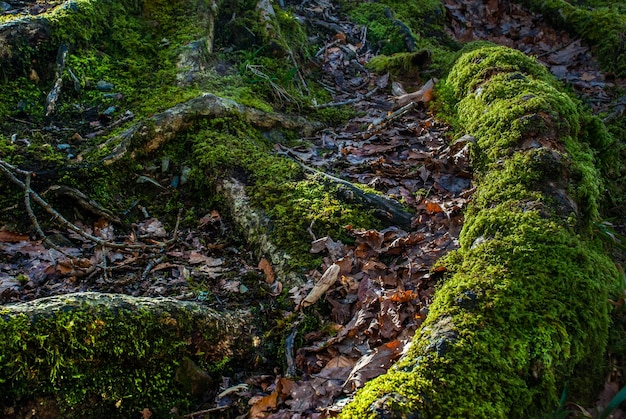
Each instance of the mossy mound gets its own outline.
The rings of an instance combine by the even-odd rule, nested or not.
[[[222,313],[193,303],[164,298],[142,298],[94,293],[84,293],[69,296],[45,298],[25,304],[8,305],[0,308],[0,404],[7,407],[32,397],[43,397],[57,404],[63,417],[136,417],[142,409],[147,408],[161,417],[172,416],[176,409],[185,409],[192,400],[195,385],[211,386],[209,376],[202,385],[187,372],[192,361],[209,371],[224,366],[226,360],[238,360],[244,352],[249,355],[254,332],[250,330],[250,313],[243,311],[235,313]]]
[[[593,156],[587,145],[579,141],[580,119],[575,102],[556,88],[556,84],[541,66],[522,53],[503,47],[483,47],[463,55],[452,70],[446,82],[458,101],[456,108],[459,122],[476,140],[475,151],[477,191],[466,217],[461,238],[461,248],[441,262],[451,273],[437,293],[424,326],[414,339],[408,354],[386,374],[368,383],[342,413],[342,417],[452,417],[519,418],[540,417],[555,410],[564,387],[569,383],[572,398],[583,400],[600,381],[609,323],[609,295],[618,287],[618,273],[613,263],[589,236],[589,224],[597,212],[596,205],[599,195],[599,177],[593,166]]]

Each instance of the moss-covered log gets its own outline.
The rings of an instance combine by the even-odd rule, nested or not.
[[[442,262],[452,274],[437,292],[428,317],[408,352],[388,373],[368,383],[342,413],[343,418],[388,417],[481,417],[490,418],[537,417],[555,411],[563,388],[569,383],[571,399],[586,393],[598,382],[609,326],[609,296],[617,283],[618,274],[613,263],[590,238],[590,225],[595,215],[600,183],[588,145],[582,139],[581,112],[575,102],[558,88],[557,84],[542,66],[522,53],[502,47],[484,47],[461,56],[447,79],[446,86],[455,97],[458,122],[476,139],[475,158],[477,189],[471,208],[467,212],[459,250]]]
[[[217,385],[204,370],[218,373],[230,361],[245,363],[243,356],[250,359],[255,333],[251,314],[247,311],[221,312],[198,304],[166,298],[139,298],[114,294],[83,293],[65,296],[49,297],[26,303],[1,306],[0,311],[0,406],[9,407],[23,399],[39,397],[55,405],[62,417],[135,417],[140,410],[147,408],[163,417],[168,416],[172,408],[185,409],[192,398]]]

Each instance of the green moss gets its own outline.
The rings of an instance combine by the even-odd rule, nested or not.
[[[413,77],[418,73],[441,77],[446,73],[455,59],[453,51],[457,50],[461,47],[449,38],[443,29],[445,24],[444,18],[445,10],[442,3],[437,1],[405,2],[395,1],[383,1],[359,3],[355,6],[348,6],[349,14],[354,21],[368,27],[368,42],[378,46],[379,54],[372,61],[370,66],[379,72],[386,70],[405,77]]]
[[[427,50],[421,50],[423,51],[404,53],[398,53],[390,56],[378,55],[372,58],[368,63],[368,67],[372,69],[378,73],[383,74],[387,71],[396,76],[411,77],[415,77],[419,76],[420,71],[427,67],[431,61],[431,53]]]
[[[589,402],[603,378],[603,356],[608,338],[609,296],[618,291],[619,276],[612,261],[588,234],[590,221],[596,216],[601,184],[589,146],[577,138],[581,128],[579,109],[568,96],[559,92],[550,77],[537,63],[518,52],[501,47],[482,47],[461,57],[445,82],[454,95],[459,126],[476,138],[476,193],[466,213],[459,249],[440,262],[451,274],[437,291],[429,315],[406,356],[386,374],[367,384],[342,413],[344,418],[391,416],[516,418],[539,417],[555,410],[564,384],[570,383],[570,397],[581,403]]]
[[[394,23],[393,13],[390,8],[383,3],[360,3],[351,13],[352,19],[357,23],[368,26],[368,39],[372,44],[377,45],[379,53],[386,54],[391,54],[406,51],[406,42],[405,37],[412,35],[404,33],[402,29],[398,24]]]
[[[300,167],[292,160],[271,154],[273,143],[248,126],[244,122],[233,117],[221,119],[216,118],[207,123],[202,129],[190,135],[194,150],[194,154],[210,179],[218,179],[224,176],[233,175],[245,178],[248,192],[254,206],[263,209],[274,225],[271,233],[274,242],[280,247],[289,251],[294,258],[289,263],[295,267],[311,266],[317,260],[309,253],[310,243],[307,229],[313,224],[313,230],[319,236],[328,235],[339,238],[348,239],[344,227],[349,224],[365,228],[373,227],[379,224],[371,212],[358,205],[346,204],[342,198],[342,189],[336,185],[326,183],[322,178],[305,175]]]
[[[114,309],[109,308],[106,297],[98,296],[80,303],[70,298],[63,303],[65,308],[61,311],[51,306],[44,310],[31,306],[28,316],[10,307],[0,309],[0,332],[3,337],[0,347],[0,403],[7,405],[26,397],[55,397],[65,417],[133,417],[145,406],[161,417],[168,417],[172,408],[185,409],[192,398],[173,383],[180,362],[186,355],[207,368],[211,367],[194,348],[210,348],[219,343],[219,326],[211,315],[190,305],[185,310],[175,309],[158,315],[152,314],[148,306],[128,302]],[[224,363],[220,362],[212,368],[217,368]],[[198,332],[205,337],[200,339]],[[190,344],[194,336],[194,345]]]

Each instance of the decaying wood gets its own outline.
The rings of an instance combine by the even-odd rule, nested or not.
[[[347,189],[343,196],[346,201],[361,204],[368,207],[372,207],[376,209],[375,215],[379,218],[399,227],[407,229],[411,228],[413,218],[413,214],[408,211],[399,203],[384,196],[373,193],[367,192],[350,182],[327,173],[320,171],[305,164],[301,161],[287,149],[280,154],[287,156],[297,162],[305,171],[321,177],[325,180],[341,186]]]
[[[302,309],[316,303],[337,280],[339,277],[340,272],[340,268],[338,264],[333,263],[324,273],[320,279],[316,282],[313,288],[306,297],[302,300],[301,305]]]
[[[87,292],[43,298],[25,303],[4,305],[0,307],[0,332],[4,339],[21,339],[22,344],[7,357],[0,358],[0,372],[18,374],[13,368],[11,360],[40,359],[40,363],[33,363],[31,372],[20,378],[32,381],[34,387],[37,383],[53,381],[59,387],[72,384],[71,368],[79,368],[81,374],[108,371],[104,381],[125,380],[125,375],[137,370],[142,377],[159,377],[159,371],[152,370],[156,361],[164,371],[176,369],[176,382],[168,383],[194,395],[217,387],[209,375],[198,367],[192,359],[210,364],[228,359],[245,363],[250,361],[255,332],[253,315],[247,310],[219,311],[197,303],[162,297],[134,297],[126,295]],[[93,393],[110,391],[104,388],[84,388],[85,393],[93,398],[106,400],[107,396]],[[88,411],[92,402],[87,395],[75,408]],[[12,382],[4,380],[0,385],[0,392],[5,393]],[[46,398],[55,396],[37,391],[36,397]],[[46,345],[37,340],[38,335],[45,339]],[[146,395],[146,403],[154,402]],[[108,404],[112,405],[117,401],[109,399]],[[169,346],[163,346],[164,340]]]
[[[69,49],[65,44],[62,44],[58,50],[56,62],[55,81],[52,89],[49,93],[46,99],[45,110],[45,117],[50,116],[55,110],[57,102],[60,97],[63,84],[62,78]]]

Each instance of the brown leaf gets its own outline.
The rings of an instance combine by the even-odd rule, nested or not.
[[[272,267],[270,263],[266,258],[262,258],[257,267],[263,271],[265,275],[265,279],[268,284],[273,284],[275,280],[275,275]]]
[[[400,355],[403,349],[403,343],[399,340],[394,340],[374,349],[373,351],[359,359],[343,386],[351,390],[361,387],[369,380],[385,373],[387,370]]]
[[[444,211],[443,210],[440,205],[440,204],[433,202],[426,202],[425,204],[426,210],[427,212],[432,214],[436,213],[440,213]]]
[[[29,239],[28,235],[25,235],[5,230],[1,230],[0,233],[0,241],[2,242],[13,243],[17,243],[23,241],[28,241]]]
[[[345,44],[346,42],[346,34],[342,32],[339,32],[333,37],[340,42]]]
[[[249,419],[265,418],[265,412],[267,412],[276,409],[277,405],[278,395],[278,391],[274,391],[274,392],[268,395],[255,400],[249,412]]]
[[[419,297],[419,294],[416,293],[412,290],[408,290],[404,291],[398,291],[393,294],[389,297],[390,300],[394,302],[406,303],[411,301]]]
[[[214,225],[220,223],[221,219],[221,217],[218,211],[213,209],[210,213],[202,217],[199,221],[199,227],[201,228],[205,227],[209,225]]]
[[[189,256],[188,261],[191,264],[198,264],[206,262],[209,258],[209,257],[200,253],[195,251],[191,251]]]
[[[281,377],[278,381],[277,387],[277,391],[279,391],[280,395],[283,400],[287,398],[290,394],[297,386],[297,384],[292,380],[285,377]]]

